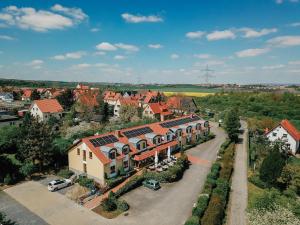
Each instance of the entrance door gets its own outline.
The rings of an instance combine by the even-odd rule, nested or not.
[[[83,167],[83,172],[86,173],[87,173],[87,166],[84,162]]]

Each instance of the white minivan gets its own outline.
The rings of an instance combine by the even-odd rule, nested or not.
[[[52,191],[56,191],[63,188],[70,186],[72,183],[73,182],[69,179],[56,179],[58,180],[54,180],[48,183],[48,190],[54,192]]]

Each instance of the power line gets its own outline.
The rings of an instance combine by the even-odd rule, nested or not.
[[[209,79],[214,77],[216,77],[211,74],[215,71],[211,69],[209,69],[209,67],[210,66],[206,65],[206,68],[201,71],[203,71],[206,73],[202,76],[205,78],[205,81],[208,85],[209,83]]]

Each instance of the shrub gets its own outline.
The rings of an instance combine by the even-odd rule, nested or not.
[[[31,163],[25,163],[21,166],[19,170],[22,175],[26,177],[30,177],[36,170],[37,169],[35,165],[34,164],[30,162]]]
[[[3,225],[15,225],[16,223],[8,219],[6,219],[6,215],[4,213],[0,212],[0,224]]]
[[[254,175],[250,177],[249,176],[249,181],[258,187],[262,188],[266,188],[267,187],[266,183],[261,180],[258,175]]]
[[[116,210],[117,208],[116,202],[112,199],[110,198],[107,198],[103,199],[103,200],[101,204],[104,210],[109,212],[112,211]]]
[[[4,183],[7,185],[14,183],[13,182],[13,180],[10,174],[7,174],[4,179]]]
[[[126,179],[126,177],[120,176],[119,177],[108,179],[106,179],[106,183],[107,185],[110,189],[115,187],[121,183]]]
[[[71,176],[75,173],[67,169],[63,169],[61,170],[56,174],[59,176],[67,179],[71,177]]]
[[[121,211],[125,212],[126,211],[130,208],[129,207],[128,203],[124,200],[118,200],[117,204],[117,208]]]
[[[81,176],[80,178],[79,176],[78,182],[81,186],[85,187],[90,188],[94,185],[94,183],[93,179],[90,179],[86,177]]]
[[[213,195],[210,201],[207,209],[205,212],[203,217],[201,221],[201,224],[208,225],[221,225],[224,215],[224,209],[221,198],[215,195]]]
[[[184,225],[200,225],[199,220],[199,218],[195,216],[191,216],[185,223]]]
[[[222,179],[218,179],[217,181],[217,185],[215,189],[213,190],[213,194],[219,196],[224,204],[224,207],[227,199],[227,197],[229,190],[229,185],[228,181]]]
[[[142,175],[137,175],[130,178],[130,179],[127,183],[118,190],[116,191],[115,195],[118,197],[137,187],[141,185],[142,185],[143,179],[144,181],[144,176]]]
[[[194,216],[196,216],[200,218],[202,217],[207,207],[209,201],[209,197],[206,195],[201,195],[198,199],[196,207],[193,209],[192,214]]]

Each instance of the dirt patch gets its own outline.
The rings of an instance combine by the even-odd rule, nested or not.
[[[109,212],[104,210],[102,206],[100,205],[98,206],[91,211],[93,211],[98,214],[108,219],[111,219],[115,218],[121,214],[122,214],[122,211],[117,209],[117,210]]]
[[[80,186],[78,183],[75,183],[72,188],[73,189],[68,190],[65,195],[70,199],[74,201],[78,201],[80,197],[88,193],[89,191],[89,189],[85,187]]]

